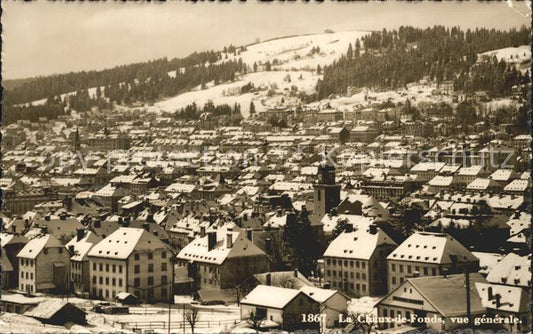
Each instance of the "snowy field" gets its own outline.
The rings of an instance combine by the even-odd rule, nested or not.
[[[356,40],[370,33],[363,31],[349,31],[347,32],[338,32],[296,36],[276,39],[248,46],[247,50],[236,56],[228,55],[228,60],[242,58],[243,62],[252,67],[253,63],[263,64],[269,61],[271,64],[275,59],[280,64],[272,66],[275,68],[289,70],[293,69],[304,70],[315,70],[318,65],[324,66],[330,64],[345,54],[350,43],[354,46]],[[319,47],[320,52],[311,55],[311,49]]]

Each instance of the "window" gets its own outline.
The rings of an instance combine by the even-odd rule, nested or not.
[[[134,286],[136,287],[140,286],[140,278],[135,278],[134,281]]]
[[[140,254],[136,253],[134,255],[134,260],[139,260],[139,255]]]
[[[410,274],[411,274],[411,267],[409,264],[407,267],[407,273]]]
[[[161,258],[164,258],[165,260],[166,256],[166,252],[162,252],[161,254]]]
[[[96,263],[93,263],[93,271],[96,271],[97,269]]]
[[[151,286],[154,284],[154,280],[152,276],[151,276],[149,277],[148,278],[148,285]]]
[[[366,273],[362,273],[362,279],[365,280],[366,280]]]
[[[326,259],[326,264],[329,265],[331,264],[331,260],[329,259],[330,258]]]
[[[394,272],[396,271],[396,265],[395,264],[391,264],[391,271]]]
[[[358,283],[356,283],[356,291],[359,291],[360,289],[360,284]]]
[[[101,263],[99,263],[99,271],[103,271],[103,264]]]
[[[167,284],[167,276],[163,275],[162,277],[161,275],[161,283],[162,285]]]
[[[388,310],[387,309],[383,309],[383,316],[386,317],[388,316]]]
[[[25,259],[21,259],[21,265],[24,266],[25,264]]]
[[[46,248],[44,248],[43,252],[45,253],[43,254],[48,254],[48,249]]]
[[[134,273],[140,273],[140,265],[135,265],[134,268]]]
[[[153,253],[149,252],[151,253],[148,253],[148,258],[149,260],[153,259]]]
[[[361,263],[361,268],[364,269],[365,269],[366,264],[363,260]]]
[[[423,270],[424,276],[428,276],[428,268],[427,267],[423,267]]]
[[[362,284],[362,291],[365,292],[366,292],[366,284]]]
[[[115,273],[116,271],[116,266],[114,263],[112,266],[112,272]]]
[[[112,285],[115,286],[116,284],[116,279],[114,278],[112,278]]]
[[[63,248],[59,248],[58,252],[60,253],[58,254],[62,254],[63,250]]]
[[[355,264],[356,268],[360,268],[360,264],[359,261],[355,261]]]
[[[331,276],[331,270],[327,270],[326,274],[327,276]]]
[[[92,283],[95,284],[96,284],[97,278],[98,277],[94,276],[92,278]]]
[[[396,277],[392,277],[392,285],[396,285]]]
[[[163,262],[162,264],[161,262],[161,271],[166,271],[167,269],[167,263]]]
[[[105,284],[108,285],[109,285],[109,277],[106,277],[105,280]]]
[[[33,274],[31,271],[30,275],[30,279],[34,280],[33,279]]]
[[[432,268],[432,276],[436,276],[436,268]]]
[[[360,274],[358,271],[356,274],[356,279],[360,279]]]
[[[109,272],[109,264],[106,264],[105,267],[105,271],[108,272]]]
[[[99,284],[103,284],[103,277],[99,277]]]
[[[122,273],[122,265],[120,265],[118,266],[119,272],[120,273]]]
[[[119,287],[122,287],[122,281],[123,283],[122,279],[119,279],[118,283]]]
[[[148,264],[148,272],[153,272],[153,264]]]
[[[404,268],[403,265],[399,265],[399,269],[400,273],[403,273],[404,272]]]

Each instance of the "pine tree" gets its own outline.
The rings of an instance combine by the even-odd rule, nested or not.
[[[249,113],[250,115],[254,115],[256,113],[255,106],[253,102],[253,101],[250,102]]]

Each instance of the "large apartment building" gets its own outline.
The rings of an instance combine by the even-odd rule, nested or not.
[[[172,294],[171,288],[172,276],[172,264],[171,260],[172,254],[168,246],[162,242],[159,238],[142,228],[121,227],[93,247],[88,254],[90,265],[90,295],[94,298],[99,298],[107,300],[113,300],[119,292],[125,292],[134,293],[142,302],[152,303],[168,300]]]
[[[213,230],[208,232],[202,226],[200,236],[184,247],[177,256],[178,266],[187,266],[189,274],[195,281],[199,290],[216,289],[227,289],[232,288],[250,277],[254,274],[266,272],[270,270],[270,261],[265,253],[250,240],[247,237],[245,232],[228,229]]]
[[[413,277],[437,276],[446,274],[461,273],[467,268],[472,272],[477,271],[479,266],[479,260],[465,247],[451,236],[445,233],[418,232],[412,235],[401,244],[387,257],[388,269],[388,291],[391,291],[403,283],[406,278]]]
[[[355,226],[348,224],[348,228],[330,243],[324,254],[324,281],[329,282],[331,289],[337,289],[353,297],[384,295],[387,291],[386,258],[394,249],[397,245],[385,232],[375,225],[363,226]]]

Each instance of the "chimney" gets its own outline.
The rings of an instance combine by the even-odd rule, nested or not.
[[[298,270],[296,269],[294,269],[293,272],[294,277],[297,278],[298,276]]]
[[[146,219],[148,223],[153,223],[154,221],[154,215],[152,214],[148,214],[147,217],[147,219]]]
[[[494,294],[494,298],[496,301],[496,307],[497,309],[500,308],[501,304],[501,296],[500,294],[496,294],[495,296]]]
[[[413,273],[413,277],[415,277],[415,278],[420,276],[420,275],[419,271],[414,271]]]
[[[50,215],[47,215],[44,217],[45,221],[50,221]]]
[[[243,219],[244,221],[248,221],[248,214],[246,213],[243,214]]]
[[[96,228],[100,228],[101,226],[101,221],[99,220],[95,220],[94,223],[94,227]]]
[[[64,221],[65,219],[66,221],[67,215],[64,213],[62,213],[60,216],[60,220]]]
[[[233,234],[231,233],[227,233],[226,240],[226,247],[228,248],[232,248],[233,244]]]
[[[123,226],[124,219],[122,218],[124,217],[118,217],[118,221],[119,225]]]
[[[369,233],[373,235],[375,235],[377,232],[377,226],[374,224],[370,224],[369,227]]]
[[[147,231],[149,232],[149,223],[146,222],[142,224],[142,228]]]
[[[201,226],[200,229],[200,237],[205,237],[206,233],[206,231],[205,226]]]
[[[494,299],[493,291],[492,287],[488,287],[488,299],[489,301]]]
[[[79,241],[83,238],[85,234],[85,230],[83,229],[76,229],[77,234],[75,235],[77,236],[76,240]]]
[[[207,234],[208,238],[208,251],[211,251],[214,247],[216,243],[216,232],[210,232]]]
[[[74,245],[69,245],[68,247],[68,251],[71,256],[73,256],[75,252]]]
[[[354,231],[353,224],[349,223],[346,223],[345,228],[345,232],[349,233]]]
[[[253,230],[250,229],[246,231],[247,235],[247,239],[251,241],[253,241]]]
[[[270,254],[272,249],[272,239],[268,237],[268,238],[265,239],[265,250],[267,254]]]
[[[269,272],[267,273],[266,274],[266,285],[270,286],[271,284],[271,273]]]
[[[443,268],[442,271],[443,277],[446,278],[448,274],[448,270],[447,268]]]
[[[48,232],[47,225],[43,225],[41,228],[41,233],[43,234],[47,234]]]

